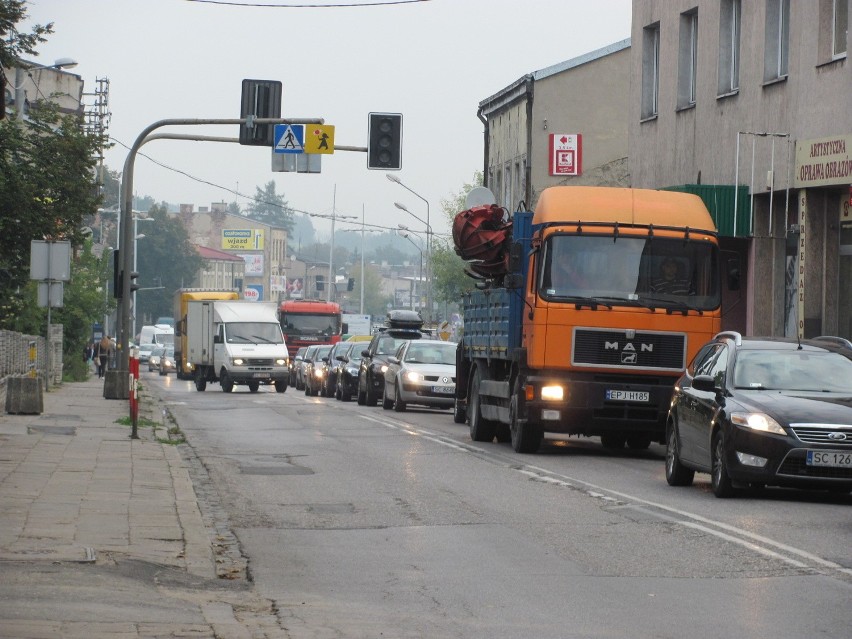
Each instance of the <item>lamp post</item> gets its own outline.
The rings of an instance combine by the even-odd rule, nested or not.
[[[401,186],[421,200],[426,204],[427,214],[425,223],[427,231],[426,243],[427,283],[427,289],[426,293],[427,301],[427,312],[428,322],[431,323],[432,319],[432,262],[431,258],[432,254],[432,229],[430,223],[430,208],[429,201],[406,185],[396,176],[390,173],[386,173],[386,178],[391,181]],[[407,212],[417,219],[416,216],[402,205],[395,203],[396,207]]]
[[[57,59],[52,65],[37,65],[24,67],[20,65],[16,66],[15,73],[15,85],[14,87],[15,97],[16,119],[24,120],[24,107],[26,99],[26,93],[24,89],[25,75],[29,76],[31,71],[43,69],[55,69],[72,68],[78,65],[77,61],[71,58],[66,57]]]
[[[418,306],[418,311],[422,306],[420,300],[423,275],[423,251],[411,237],[411,233],[405,230],[400,229],[397,233],[413,244],[420,254],[420,267],[417,290]],[[414,310],[413,296],[412,295],[411,307],[412,305],[412,310]]]
[[[149,221],[154,222],[154,218],[141,218],[136,215],[133,216],[134,226],[134,231],[133,272],[137,272],[138,246],[138,240],[147,237],[143,234],[137,233],[138,221]],[[136,332],[137,292],[135,289],[132,293],[131,305],[132,307],[131,319],[132,323],[132,333],[128,338],[128,340],[133,339],[135,340]]]

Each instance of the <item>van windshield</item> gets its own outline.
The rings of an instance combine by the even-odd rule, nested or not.
[[[263,322],[239,322],[225,324],[225,339],[227,343],[265,343],[280,344],[284,341],[282,336],[280,327],[277,323]]]

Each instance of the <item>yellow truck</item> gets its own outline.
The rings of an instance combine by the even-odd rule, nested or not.
[[[189,347],[186,329],[187,325],[187,313],[189,302],[201,300],[240,300],[239,292],[235,290],[219,289],[182,288],[175,291],[173,299],[175,324],[174,331],[174,353],[176,369],[178,379],[193,379],[193,366],[188,360]]]

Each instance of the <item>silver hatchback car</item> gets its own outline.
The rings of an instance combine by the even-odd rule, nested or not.
[[[418,339],[403,342],[394,355],[389,358],[387,369],[384,374],[385,385],[382,404],[384,409],[392,408],[398,412],[404,411],[408,405],[419,405],[437,408],[452,408],[454,404],[456,373],[456,342]]]

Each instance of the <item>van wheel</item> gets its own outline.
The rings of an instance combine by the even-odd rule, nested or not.
[[[223,392],[227,393],[231,393],[233,389],[234,385],[233,380],[227,372],[223,371],[220,377],[220,386]]]
[[[207,383],[206,377],[203,372],[199,371],[196,375],[195,380],[195,384],[197,391],[201,392],[205,391]]]
[[[285,380],[276,380],[274,386],[275,384],[275,389],[277,393],[282,393],[286,392],[289,383]]]
[[[254,393],[258,392],[259,388],[259,382],[248,382],[248,387],[250,391],[250,392]]]

